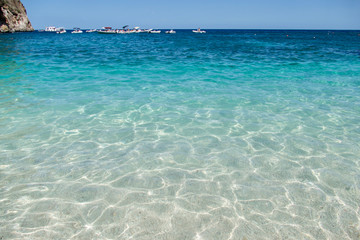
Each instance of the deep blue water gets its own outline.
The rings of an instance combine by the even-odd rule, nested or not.
[[[195,34],[188,30],[177,30],[177,34],[129,34],[105,35],[94,33],[75,34],[33,33],[1,34],[0,42],[0,238],[7,239],[284,239],[360,239],[360,177],[360,31],[231,30],[207,30],[207,34]]]

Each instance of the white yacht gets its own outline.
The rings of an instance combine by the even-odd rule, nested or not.
[[[46,27],[45,30],[47,32],[56,32],[56,27],[52,26],[48,27]]]
[[[74,28],[74,29],[75,30],[70,33],[75,34],[83,33],[83,31],[79,28]]]
[[[202,30],[201,31],[199,27],[197,30],[192,30],[193,33],[206,33],[206,31]]]
[[[169,30],[169,31],[164,32],[167,34],[175,34],[177,32],[173,30]]]
[[[92,33],[98,31],[95,29],[90,29],[85,32],[87,33]]]
[[[150,30],[149,33],[155,33],[156,34],[161,33],[161,30]]]

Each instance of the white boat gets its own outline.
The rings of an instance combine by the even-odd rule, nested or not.
[[[167,34],[175,34],[177,32],[173,30],[169,30],[169,31],[164,32]]]
[[[161,33],[161,30],[150,30],[149,33],[153,33],[157,34]]]
[[[56,32],[56,27],[52,26],[48,27],[46,27],[45,30],[47,32]]]
[[[85,32],[87,33],[92,33],[98,31],[95,29],[90,29]]]
[[[116,34],[117,32],[118,31],[114,30],[110,27],[103,27],[102,29],[97,31],[97,33],[104,34]]]
[[[104,34],[115,34],[118,33],[114,30],[98,30],[97,33]]]
[[[57,34],[62,34],[66,33],[66,32],[65,28],[57,28],[56,31]]]
[[[128,29],[128,25],[124,26],[122,29],[118,29],[117,28],[116,33],[121,34],[126,34],[139,33],[143,31],[139,28],[141,27],[135,27],[132,29]]]
[[[79,34],[84,32],[82,30],[78,28],[74,28],[74,31],[70,32],[73,34]]]
[[[193,33],[206,33],[206,31],[202,30],[201,31],[199,27],[197,30],[192,30]]]

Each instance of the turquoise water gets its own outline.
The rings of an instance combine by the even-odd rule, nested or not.
[[[235,239],[360,239],[360,40],[359,31],[267,31],[209,30],[207,34],[193,34],[189,31],[179,31],[174,35],[131,34],[127,35],[24,33],[0,35],[0,239]]]

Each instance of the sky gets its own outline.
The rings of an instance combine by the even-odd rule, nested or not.
[[[167,28],[182,29],[200,28],[207,29],[355,29],[360,30],[360,0],[220,0],[129,0],[43,0],[21,0],[27,10],[28,16],[35,29],[43,29],[48,26],[64,27],[70,29],[76,27],[85,28],[100,28],[104,26],[110,26],[114,28],[120,28],[125,25],[132,27],[169,29]]]

